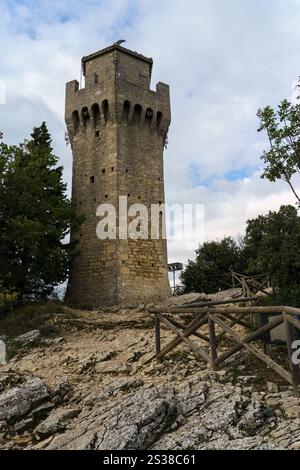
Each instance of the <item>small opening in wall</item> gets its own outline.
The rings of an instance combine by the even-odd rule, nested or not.
[[[90,176],[90,183],[94,183],[95,181],[95,177],[94,176]]]
[[[128,169],[125,170],[126,174],[128,174]]]
[[[102,169],[102,173],[105,174],[105,169]]]
[[[130,107],[131,105],[129,101],[127,99],[125,102],[124,100],[123,109],[123,114],[122,119],[126,121],[128,121],[130,111]]]
[[[152,122],[153,114],[153,110],[150,108],[149,107],[146,111],[145,118],[145,124],[149,126],[150,127]]]
[[[92,115],[93,119],[93,123],[96,131],[97,130],[100,125],[100,110],[99,105],[98,103],[94,103],[91,108]]]
[[[105,198],[108,198],[108,195],[105,195]]]
[[[90,117],[89,112],[87,107],[84,107],[81,112],[82,118],[84,128],[85,130],[90,122]]]
[[[104,119],[105,124],[107,123],[109,116],[109,107],[108,100],[103,100],[102,105],[102,111]]]
[[[160,179],[162,178],[158,177],[158,181],[162,180]]]
[[[140,261],[138,261],[138,265],[140,266]]]
[[[139,201],[141,198],[141,196],[138,196]]]
[[[137,103],[134,107],[133,116],[133,123],[140,124],[142,112],[142,106],[138,104]]]
[[[95,137],[99,137],[100,133],[99,129],[98,131],[97,129],[95,132]]]
[[[124,265],[125,264],[125,260],[122,260],[122,264]]]
[[[79,205],[82,205],[82,202],[80,200]]]
[[[114,171],[114,167],[111,167],[111,171],[113,172]]]
[[[161,127],[163,116],[161,112],[159,112],[161,111],[157,112],[156,125],[158,133],[159,132]]]
[[[76,134],[78,130],[80,124],[80,120],[78,111],[76,109],[72,114],[72,118],[74,134]]]
[[[93,201],[96,202],[96,198],[93,198]]]
[[[94,83],[97,84],[98,84],[99,78],[97,73],[95,73],[94,76]]]
[[[128,197],[130,197],[130,194],[128,194]]]
[[[154,263],[152,263],[151,266],[154,267]]]

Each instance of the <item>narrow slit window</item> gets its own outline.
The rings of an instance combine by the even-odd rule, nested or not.
[[[91,108],[93,121],[95,130],[96,129],[97,131],[100,125],[100,109],[98,104],[96,103],[94,103]]]
[[[107,123],[109,116],[109,107],[108,100],[103,100],[102,105],[102,111],[105,124]]]
[[[133,119],[133,123],[136,124],[140,125],[142,112],[142,108],[141,105],[137,104],[134,106]]]
[[[122,119],[127,122],[128,122],[130,110],[131,105],[129,101],[127,99],[125,102],[124,100],[123,109],[123,114]]]
[[[87,107],[84,107],[82,110],[81,115],[82,113],[82,117],[83,125],[84,129],[86,129],[90,121],[90,117],[89,112]]]

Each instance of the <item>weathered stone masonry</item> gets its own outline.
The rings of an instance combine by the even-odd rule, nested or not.
[[[96,216],[96,208],[103,203],[111,203],[118,209],[119,196],[128,196],[128,204],[144,203],[150,212],[151,204],[164,203],[163,151],[170,122],[170,109],[169,86],[159,82],[155,91],[150,90],[152,60],[118,45],[113,45],[107,48],[83,58],[82,63],[85,87],[79,90],[78,81],[74,80],[66,84],[66,106],[65,117],[73,153],[73,171],[72,200],[79,213],[84,213],[85,219],[78,233],[71,235],[72,239],[77,241],[77,255],[71,274],[67,291],[67,302],[83,307],[93,307],[123,303],[128,304],[161,300],[170,294],[167,272],[167,260],[166,241],[161,238],[157,240],[99,240],[96,236],[96,226],[99,220]],[[149,219],[149,234],[151,229]]]

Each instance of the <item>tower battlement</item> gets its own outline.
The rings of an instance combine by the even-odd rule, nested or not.
[[[171,119],[169,87],[165,83],[158,82],[155,92],[149,88],[153,63],[152,59],[115,44],[82,58],[82,69],[85,80],[85,87],[80,89],[77,80],[66,83],[66,98],[65,117],[73,154],[73,169],[72,200],[79,213],[84,213],[85,219],[79,234],[71,236],[77,243],[79,254],[76,258],[66,294],[70,302],[83,306],[93,306],[108,305],[123,302],[133,303],[159,300],[170,293],[167,276],[166,240],[99,240],[96,236],[96,208],[103,203],[109,203],[117,207],[119,196],[126,195],[130,204],[143,202],[148,208],[153,204],[164,204],[163,151]]]
[[[71,141],[78,131],[87,129],[89,123],[99,126],[109,123],[120,123],[124,120],[129,123],[135,123],[141,126],[148,125],[152,130],[156,129],[162,136],[166,136],[171,119],[170,112],[170,103],[169,86],[161,82],[157,83],[155,92],[150,89],[150,83],[153,61],[149,58],[118,45],[113,45],[88,56],[82,59],[82,68],[85,79],[85,87],[80,90],[78,80],[69,81],[66,86],[66,106],[65,117]]]

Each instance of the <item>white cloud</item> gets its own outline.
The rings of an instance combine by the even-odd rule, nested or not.
[[[283,97],[293,97],[293,86],[299,74],[300,52],[300,4],[298,0],[263,0],[190,0],[186,3],[179,0],[89,0],[82,2],[75,0],[14,1],[0,0],[0,38],[1,44],[0,79],[6,83],[7,105],[0,105],[0,127],[9,142],[18,142],[27,136],[34,125],[46,119],[53,137],[56,151],[65,167],[65,178],[70,183],[72,156],[64,141],[64,92],[65,82],[79,77],[81,57],[124,37],[128,47],[153,57],[154,61],[152,88],[158,80],[171,84],[172,120],[169,138],[169,147],[165,155],[166,194],[168,203],[205,203],[206,217],[205,230],[207,239],[220,238],[225,235],[243,232],[246,219],[259,213],[277,209],[283,203],[293,202],[293,198],[284,184],[274,184],[261,180],[257,173],[245,179],[228,182],[225,177],[230,172],[241,172],[244,168],[257,169],[261,163],[259,157],[265,145],[265,136],[256,133],[258,125],[256,114],[257,108],[270,104],[275,106]],[[179,243],[169,243],[169,260],[185,260],[194,254]],[[191,179],[191,167],[198,172]]]

